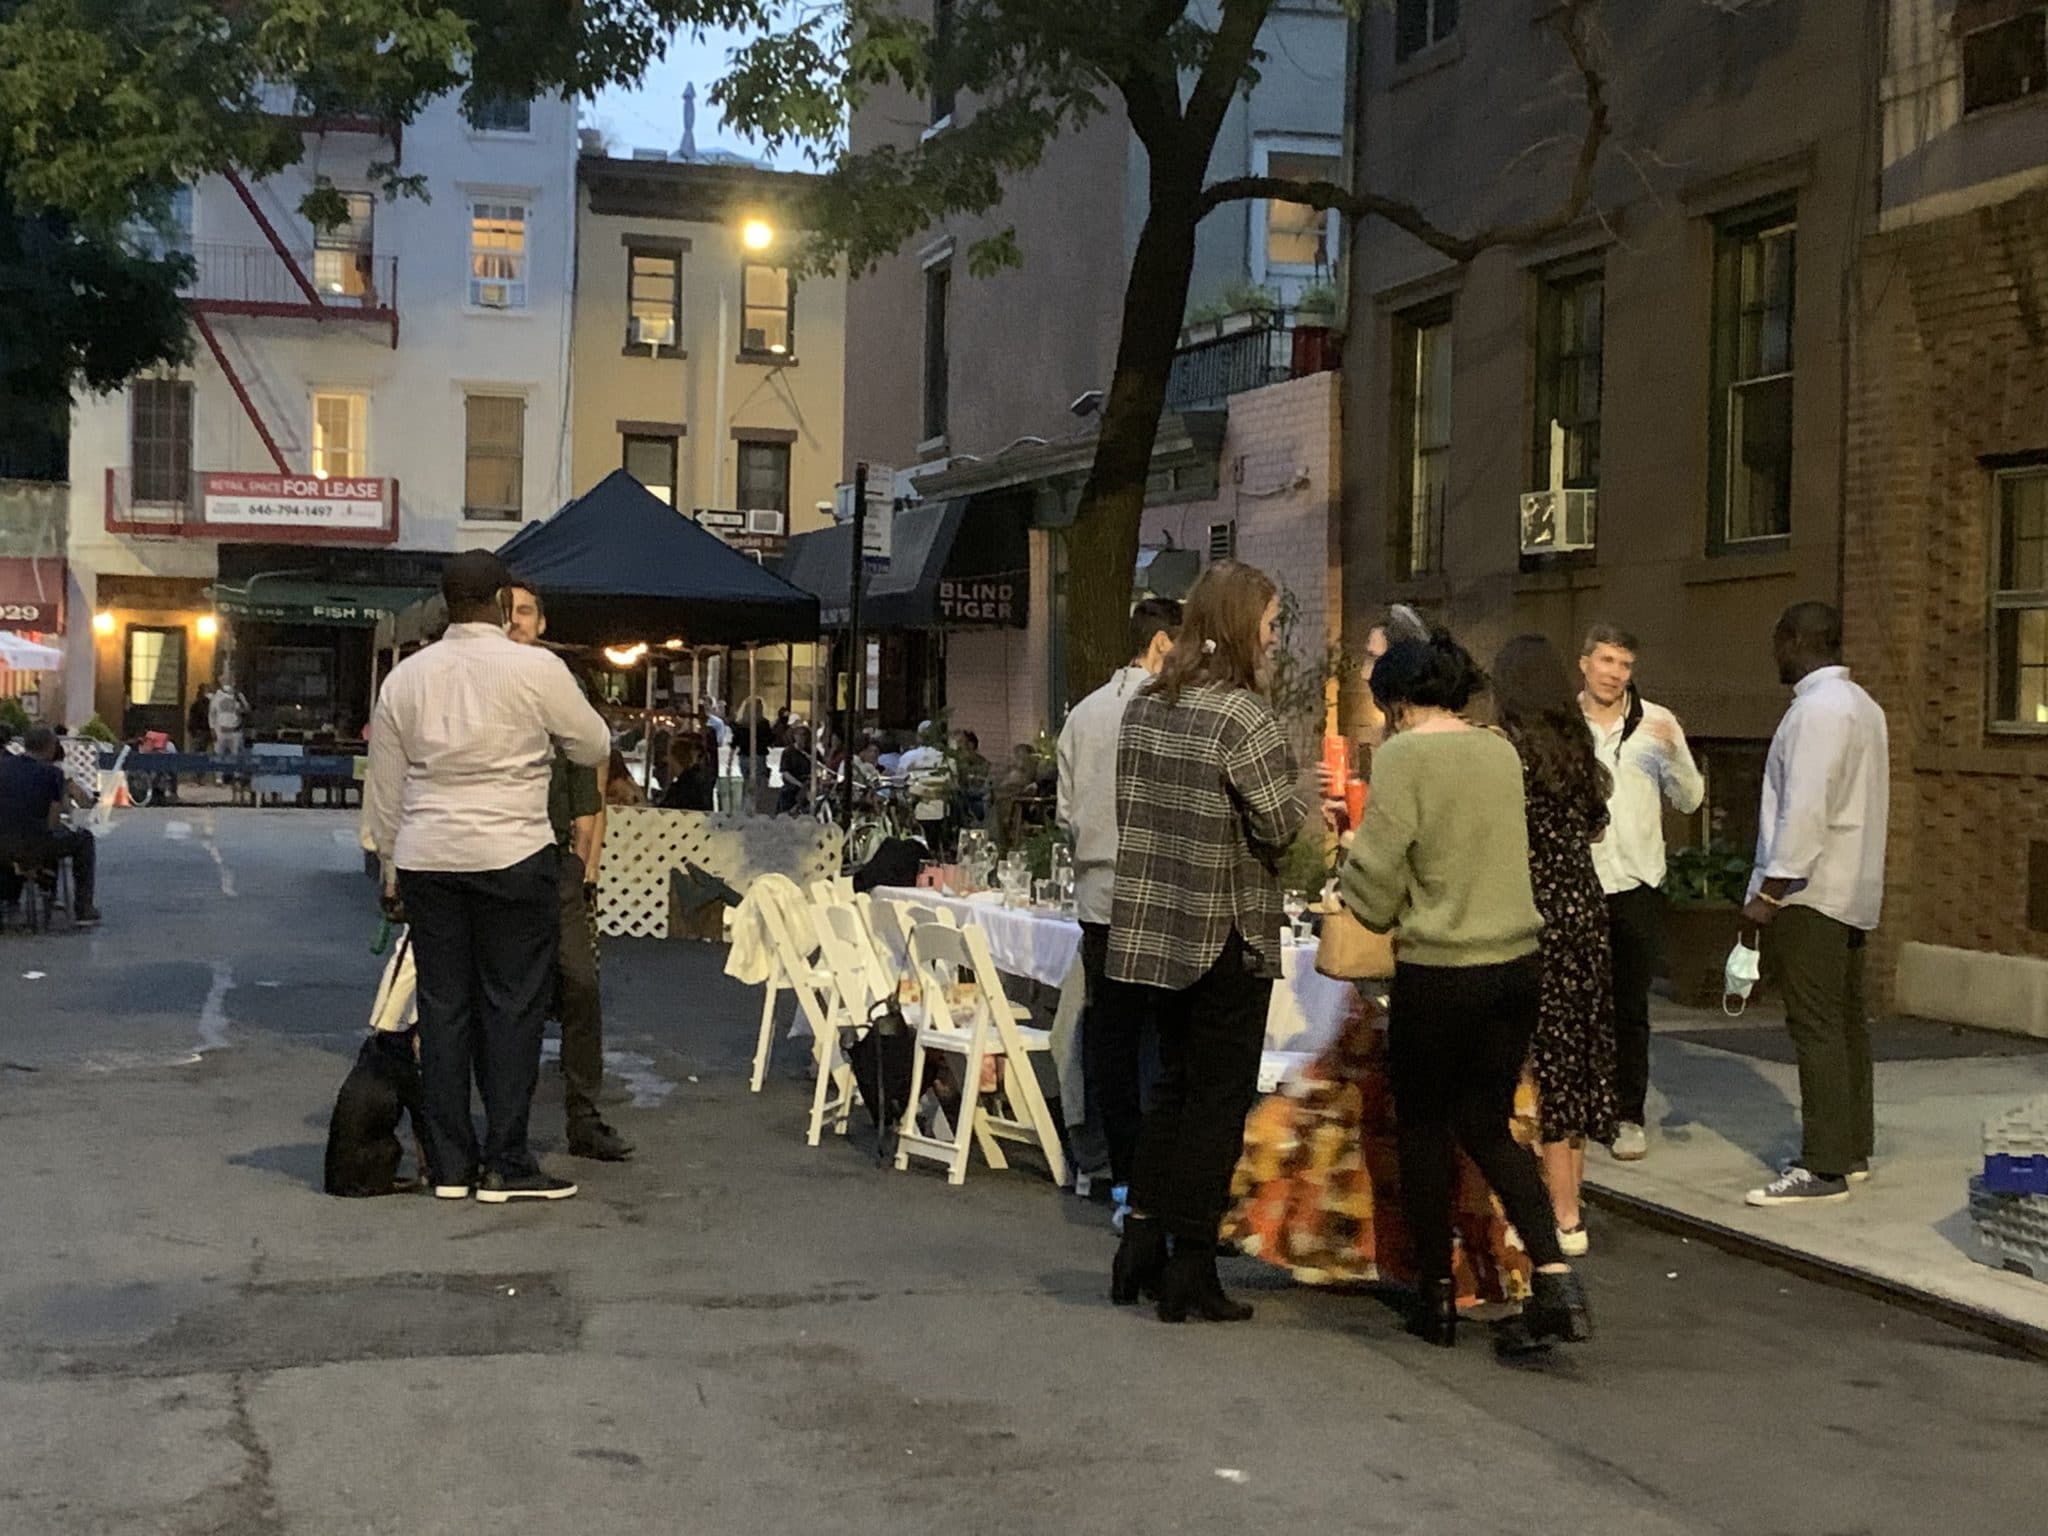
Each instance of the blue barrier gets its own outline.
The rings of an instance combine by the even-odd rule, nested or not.
[[[248,754],[233,756],[173,752],[145,753],[131,751],[122,767],[125,773],[153,776],[173,775],[181,777],[215,774],[354,779],[362,755],[328,755],[280,756]],[[99,767],[108,771],[116,766],[118,751],[102,749],[99,755]]]

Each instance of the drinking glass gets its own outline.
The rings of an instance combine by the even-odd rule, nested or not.
[[[1042,909],[1050,909],[1057,904],[1059,887],[1056,881],[1049,879],[1042,879],[1032,882],[1033,905]]]
[[[1308,907],[1306,893],[1295,890],[1289,890],[1283,893],[1283,909],[1286,914],[1297,943],[1306,937],[1303,919]]]

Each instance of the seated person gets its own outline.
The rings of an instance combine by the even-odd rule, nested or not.
[[[810,799],[813,763],[809,728],[800,724],[787,726],[779,767],[782,782],[778,802],[778,813],[786,815],[801,811]]]
[[[705,733],[681,733],[671,738],[668,748],[668,781],[659,801],[660,808],[711,813],[714,807],[715,782]]]
[[[35,859],[50,862],[63,858],[71,859],[74,889],[73,920],[80,927],[97,925],[101,917],[94,903],[96,848],[91,832],[59,824],[59,813],[67,803],[90,807],[94,798],[71,782],[58,765],[57,735],[47,726],[36,726],[25,735],[22,754],[0,753],[0,860]]]

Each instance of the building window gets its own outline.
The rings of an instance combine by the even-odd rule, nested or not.
[[[950,358],[948,333],[951,277],[951,263],[942,261],[925,269],[925,296],[923,370],[923,441],[934,442],[944,439],[949,430]]]
[[[368,192],[342,193],[349,213],[343,225],[315,231],[313,283],[324,299],[362,302],[373,297],[374,200]]]
[[[1788,208],[1721,228],[1718,234],[1714,289],[1715,340],[1712,409],[1712,509],[1710,548],[1736,548],[1787,537],[1791,528],[1794,374],[1795,227]]]
[[[787,268],[749,262],[743,265],[742,353],[752,357],[788,358],[794,354],[795,287]]]
[[[1441,308],[1405,319],[1397,329],[1397,437],[1404,482],[1393,522],[1394,566],[1397,579],[1409,579],[1439,570],[1444,520],[1448,501],[1451,436],[1452,339],[1450,311]]]
[[[677,482],[678,441],[674,436],[623,435],[623,468],[635,479],[665,503],[674,507]]]
[[[1540,286],[1531,469],[1528,484],[1531,489],[1597,489],[1599,482],[1602,394],[1602,345],[1604,310],[1604,278],[1600,270],[1545,276]]]
[[[791,448],[786,442],[742,441],[738,444],[737,498],[739,511],[773,510],[788,514],[790,507]]]
[[[2036,4],[2023,9],[2013,0],[1976,5],[1974,17],[1967,0],[1956,16],[1962,30],[1961,45],[1964,113],[1968,114],[2013,102],[2048,90],[2048,6]]]
[[[494,93],[477,92],[463,109],[471,128],[480,133],[526,134],[531,132],[531,103],[529,99]]]
[[[932,74],[930,121],[934,126],[949,121],[955,111],[957,92],[951,78],[947,57],[955,7],[954,0],[934,0],[930,67]]]
[[[493,309],[522,310],[527,307],[526,257],[527,208],[519,202],[477,200],[470,205],[470,273],[467,295],[471,306]]]
[[[136,380],[131,386],[131,454],[133,470],[132,497],[138,503],[184,505],[190,496],[193,434],[193,386],[182,380]]]
[[[523,428],[525,401],[518,397],[487,395],[466,395],[466,458],[464,516],[474,520],[519,522],[523,515]]]
[[[132,709],[178,709],[184,700],[185,631],[181,628],[153,626],[130,626],[126,633],[127,705]]]
[[[1991,713],[1994,727],[2048,731],[2048,467],[2001,473],[1995,478],[1996,554],[1993,602],[1993,705]]]
[[[1338,216],[1334,211],[1314,208],[1307,205],[1269,199],[1264,204],[1264,265],[1267,272],[1326,273],[1334,267]],[[1341,159],[1338,155],[1274,150],[1266,155],[1266,175],[1296,182],[1335,181],[1341,173]]]
[[[368,399],[360,393],[325,392],[313,396],[313,441],[310,467],[315,477],[354,479],[367,474],[366,416]]]
[[[1396,0],[1396,60],[1402,61],[1430,46],[1448,38],[1456,31],[1459,17],[1459,0]]]
[[[680,256],[674,252],[633,249],[628,251],[629,273],[629,320],[626,341],[628,347],[654,349],[679,346],[681,299]]]

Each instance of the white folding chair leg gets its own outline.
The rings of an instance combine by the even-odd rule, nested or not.
[[[760,1028],[753,1062],[750,1092],[761,1093],[770,1062],[775,1024],[776,1006],[780,989],[773,977],[765,983]]]
[[[986,1133],[983,1129],[983,1113],[979,1106],[981,1074],[985,1054],[978,1029],[964,1058],[960,1110],[956,1127],[952,1157],[948,1165],[948,1182],[952,1185],[963,1185],[971,1153],[973,1139],[977,1132]]]
[[[976,1140],[990,1168],[997,1170],[1006,1170],[1009,1166],[999,1140],[991,1128],[990,1117],[986,1110],[977,1106],[974,1118]]]

